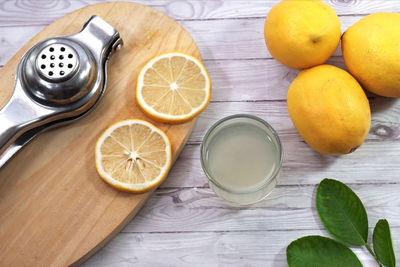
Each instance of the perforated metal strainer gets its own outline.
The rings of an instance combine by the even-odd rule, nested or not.
[[[97,16],[92,16],[80,32],[72,35],[49,38],[37,44],[27,51],[18,65],[13,94],[10,100],[0,112],[0,168],[20,149],[40,132],[56,125],[77,119],[88,113],[100,99],[105,89],[106,81],[106,65],[110,55],[122,45],[122,40],[116,30],[106,22]]]

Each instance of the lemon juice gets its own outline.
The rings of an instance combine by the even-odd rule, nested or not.
[[[256,117],[248,115],[235,115],[226,118],[216,123],[209,131],[204,139],[201,150],[202,156],[202,165],[204,170],[210,181],[210,186],[217,194],[226,199],[235,202],[245,204],[255,202],[265,197],[276,186],[276,180],[282,161],[282,151],[278,135],[266,122]]]

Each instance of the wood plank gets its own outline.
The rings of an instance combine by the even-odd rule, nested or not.
[[[186,30],[190,32],[199,47],[203,60],[242,59],[249,59],[272,58],[265,45],[263,32],[264,24],[264,18],[251,18],[247,19],[224,19],[197,21],[182,21],[181,24]],[[0,53],[0,64],[5,64],[10,57],[25,43],[44,27],[42,25],[34,26],[9,26],[0,23],[0,38],[0,43],[2,46]],[[342,32],[364,16],[356,16],[348,16],[340,17],[342,25]],[[340,46],[333,55],[337,56],[341,55]]]
[[[0,170],[0,266],[64,266],[78,263],[94,253],[117,234],[135,215],[144,203],[151,196],[152,191],[142,194],[129,194],[115,190],[100,179],[95,167],[94,148],[99,135],[113,123],[134,117],[150,121],[140,110],[136,103],[134,95],[135,82],[140,68],[152,57],[173,50],[181,50],[200,58],[198,49],[192,38],[177,22],[152,8],[132,3],[121,2],[117,3],[106,3],[85,7],[58,20],[47,27],[22,48],[0,71],[1,82],[0,106],[4,105],[14,83],[14,75],[19,59],[26,50],[44,38],[78,32],[90,16],[95,13],[118,30],[124,42],[123,48],[111,57],[107,69],[107,89],[99,105],[90,114],[66,127],[61,127],[42,134],[20,152]],[[173,163],[181,152],[193,128],[195,120],[183,124],[175,125],[152,122],[167,134],[171,142]],[[101,34],[98,30],[93,32]]]
[[[277,0],[254,0],[250,1],[242,0],[227,1],[201,0],[192,1],[188,0],[179,1],[167,0],[127,0],[148,5],[178,20],[198,20],[236,18],[264,18],[272,7],[279,1]],[[70,12],[88,5],[103,2],[99,0],[70,0],[58,1],[54,0],[42,2],[39,6],[32,1],[4,1],[0,6],[0,25],[16,26],[17,25],[46,25]],[[368,14],[376,12],[386,11],[399,12],[400,8],[396,0],[363,0],[359,1],[355,0],[340,1],[334,0],[325,0],[339,15]]]
[[[347,183],[400,183],[400,178],[398,174],[400,172],[399,161],[400,154],[398,142],[368,142],[363,145],[361,149],[349,155],[343,156],[338,158],[323,156],[312,150],[304,143],[300,142],[288,142],[283,139],[285,157],[279,183],[283,185],[311,184],[317,183],[325,177],[337,178]],[[184,150],[179,159],[171,171],[169,176],[160,187],[202,187],[207,184],[207,180],[202,170],[199,156],[200,152],[199,145],[188,145]],[[376,155],[386,155],[380,157]]]
[[[257,100],[282,100],[286,99],[286,95],[287,89],[292,81],[297,76],[298,70],[289,69],[273,59],[258,59],[256,60],[207,60],[203,61],[211,78],[213,89],[211,101],[239,101],[244,100],[248,101]],[[334,57],[327,62],[338,67],[344,68],[344,64],[342,58]]]
[[[400,137],[400,100],[394,99],[377,98],[371,101],[372,111],[372,126],[366,141],[358,150],[351,154],[338,157],[323,156],[314,151],[304,142],[295,129],[288,115],[285,102],[243,102],[211,103],[207,109],[200,115],[187,145],[162,187],[203,187],[207,182],[200,165],[200,143],[208,128],[220,118],[237,113],[248,113],[259,116],[267,121],[276,129],[280,136],[284,147],[284,161],[280,184],[290,184],[317,183],[324,177],[340,178],[343,182],[360,183],[379,183],[400,182],[400,145],[398,141]]]
[[[286,93],[292,81],[296,76],[299,71],[288,68],[273,59],[256,59],[254,60],[203,60],[212,81],[213,89],[211,101],[217,102],[226,101],[237,101],[282,100],[286,99]],[[344,63],[342,57],[331,57],[327,63],[345,69]],[[372,94],[367,94],[371,96]]]
[[[371,183],[375,184],[386,183],[400,183],[400,146],[397,142],[368,142],[363,145],[361,149],[349,155],[338,157],[339,158],[323,156],[312,150],[304,143],[300,142],[288,142],[283,140],[285,156],[279,182],[282,185],[293,185],[314,184],[319,183],[322,179],[326,177],[339,179],[346,183]],[[207,179],[202,170],[199,157],[200,152],[199,145],[187,145],[168,177],[161,187],[202,187],[207,186]]]
[[[0,65],[5,65],[17,51],[21,49],[25,43],[26,43],[33,37],[42,30],[46,26],[35,26],[13,27],[2,27],[2,24],[0,24],[0,47],[1,45],[0,54]]]
[[[281,101],[271,101],[221,102],[212,102],[200,116],[190,137],[189,144],[200,144],[208,129],[218,120],[226,116],[239,113],[249,113],[260,117],[270,123],[283,139],[290,141],[300,141],[299,136],[292,123],[288,114],[286,100]],[[370,100],[371,114],[371,129],[370,133],[367,137],[367,141],[397,141],[400,137],[400,99],[377,97]],[[217,87],[213,92],[218,91]]]
[[[233,19],[197,21],[180,21],[181,25],[192,34],[202,54],[202,59],[247,59],[272,58],[265,44],[264,35],[264,28],[265,18],[251,18],[249,19],[237,20]],[[344,16],[340,17],[342,33],[352,25],[364,16]],[[333,55],[337,56],[342,55],[340,45]]]
[[[131,223],[124,228],[123,232],[175,232],[220,231],[242,231],[275,230],[290,231],[323,228],[315,208],[315,185],[305,186],[299,184],[295,186],[278,186],[267,199],[251,206],[240,206],[231,204],[220,198],[209,188],[194,188],[160,189],[149,200]],[[400,184],[367,184],[359,185],[353,184],[349,186],[359,195],[366,208],[369,220],[369,226],[374,227],[379,218],[386,218],[392,227],[400,227],[399,213],[400,202],[398,195]]]
[[[284,100],[286,99],[287,90],[299,71],[284,66],[274,59],[255,59],[233,60],[228,59],[220,60],[202,60],[208,71],[212,82],[213,90],[211,102],[236,101],[261,101]],[[333,56],[324,64],[329,64],[346,70],[343,58],[340,56]],[[368,97],[375,98],[375,95],[366,91]]]
[[[284,231],[226,232],[186,233],[126,233],[118,235],[110,244],[86,262],[85,267],[94,266],[141,266],[145,267],[150,266],[252,266],[279,267],[286,267],[286,247],[292,241],[305,235],[319,235],[328,236],[326,232],[319,229],[314,230]],[[351,248],[365,266],[378,266],[374,260],[364,248]],[[395,255],[400,255],[400,240],[394,238]],[[400,228],[392,228],[393,237],[400,236]]]
[[[315,215],[306,204],[312,204],[312,190],[323,177],[332,177],[350,183],[366,204],[368,213],[373,212],[371,226],[380,215],[389,217],[397,226],[392,231],[396,253],[400,256],[400,232],[398,216],[399,199],[394,196],[398,192],[400,147],[397,143],[400,135],[399,126],[399,112],[396,100],[378,99],[373,100],[373,126],[366,142],[360,150],[351,155],[338,158],[324,157],[314,152],[302,141],[291,124],[287,114],[285,102],[276,105],[269,100],[285,100],[288,85],[298,72],[284,67],[270,57],[265,48],[262,31],[265,16],[270,8],[277,1],[265,0],[204,1],[136,0],[152,6],[177,19],[192,33],[198,43],[213,83],[213,102],[201,117],[187,147],[166,181],[140,214],[144,214],[139,229],[146,226],[146,233],[136,233],[136,219],[104,249],[87,262],[86,266],[205,266],[286,266],[285,249],[289,242],[303,235],[316,234],[326,235],[325,231],[320,230],[321,225],[312,220]],[[284,143],[286,156],[279,186],[272,194],[267,202],[255,206],[261,216],[251,215],[241,210],[236,210],[225,204],[208,189],[206,179],[201,169],[199,158],[199,143],[210,125],[222,116],[240,112],[245,112],[258,115],[270,122],[278,129]],[[0,4],[0,64],[4,64],[22,45],[46,25],[69,11],[100,0],[68,0],[64,1],[47,1],[39,6],[33,1],[5,1]],[[400,12],[400,7],[397,0],[330,0],[329,4],[342,16],[341,21],[347,23],[347,17],[381,11]],[[193,232],[152,232],[152,226],[155,220],[157,228],[168,228],[167,220],[172,226],[175,222],[174,214],[183,221],[194,223]],[[364,250],[356,249],[356,253],[366,266],[376,266],[373,260]],[[214,217],[213,212],[222,215],[220,232],[195,232],[218,227],[219,219]],[[276,226],[283,227],[286,223],[294,229],[289,231],[275,230]],[[220,101],[244,101],[265,101],[266,102],[232,103],[216,103]],[[343,67],[342,59],[331,58],[330,63]],[[295,229],[311,224],[315,227],[308,230]],[[292,216],[299,215],[296,225],[292,223]],[[243,221],[243,230],[228,231],[237,229]],[[308,217],[302,213],[301,209],[307,209]],[[272,231],[262,231],[258,229],[269,229]],[[391,183],[382,186],[378,183]],[[341,55],[339,50],[334,55]],[[274,219],[281,216],[282,220]]]
[[[274,59],[255,59],[253,60],[204,60],[204,64],[211,78],[213,89],[211,101],[237,101],[268,100],[281,100],[286,99],[286,92],[294,78],[297,76],[298,71],[287,67],[281,64]],[[343,59],[335,57],[328,61],[329,63],[340,67],[344,67]]]
[[[258,101],[285,100],[287,91],[292,81],[296,76],[299,71],[288,68],[273,59],[256,59],[254,60],[204,60],[203,62],[207,69],[212,81],[213,89],[211,102],[231,101]],[[342,57],[331,57],[327,63],[345,69],[344,63]],[[366,92],[369,96],[373,95]]]

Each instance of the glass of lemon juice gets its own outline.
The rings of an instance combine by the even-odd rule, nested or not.
[[[263,199],[271,192],[276,185],[283,159],[283,149],[278,135],[274,129],[265,121],[255,116],[243,114],[238,114],[224,118],[217,122],[209,129],[204,138],[201,147],[201,161],[202,167],[209,181],[209,184],[216,194],[229,201],[241,204],[249,204],[254,203]]]

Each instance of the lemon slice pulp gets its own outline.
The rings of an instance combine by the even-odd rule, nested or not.
[[[136,99],[141,109],[150,117],[155,120],[168,123],[182,123],[190,120],[204,110],[210,101],[211,89],[211,83],[207,71],[201,62],[192,56],[176,52],[172,52],[158,56],[149,61],[142,69],[138,77],[136,95]]]
[[[158,186],[164,180],[167,175],[171,165],[171,145],[169,140],[165,133],[150,123],[140,120],[125,120],[117,123],[109,127],[98,140],[95,149],[95,158],[97,171],[103,180],[115,188],[124,191],[140,193],[148,191]]]

